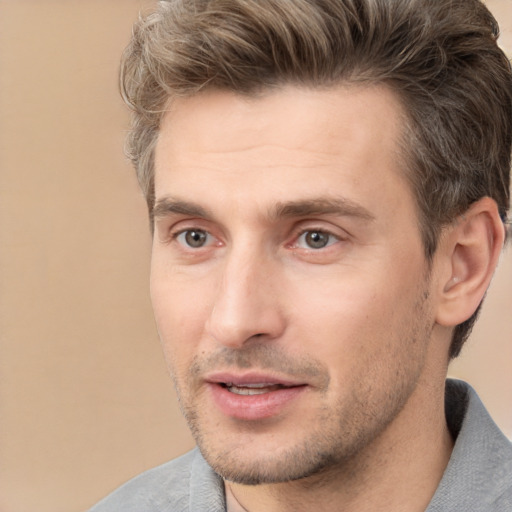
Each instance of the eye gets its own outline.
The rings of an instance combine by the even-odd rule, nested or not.
[[[302,233],[298,238],[296,244],[297,247],[311,249],[315,249],[315,250],[324,248],[337,242],[338,238],[331,234],[327,232],[319,230],[310,230]]]
[[[180,232],[174,237],[181,245],[190,247],[194,249],[201,248],[211,243],[211,235],[207,232],[203,230],[199,229],[191,229]]]

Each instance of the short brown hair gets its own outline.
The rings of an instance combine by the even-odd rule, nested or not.
[[[394,90],[405,106],[408,122],[401,141],[408,170],[406,174],[415,195],[426,257],[430,260],[435,252],[440,231],[479,199],[487,195],[494,199],[505,223],[509,206],[512,129],[512,75],[510,63],[496,43],[498,28],[496,20],[479,0],[169,0],[160,2],[157,10],[136,24],[131,42],[124,54],[121,70],[121,88],[124,99],[134,112],[132,129],[127,142],[128,153],[133,162],[152,217],[154,202],[153,159],[161,118],[172,98],[194,94],[206,88],[226,89],[241,94],[251,94],[288,83],[310,87],[326,87],[340,82],[386,84]],[[457,356],[476,319],[476,314],[455,328],[449,357]]]

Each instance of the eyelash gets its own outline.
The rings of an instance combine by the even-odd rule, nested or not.
[[[340,237],[325,229],[321,228],[309,228],[307,229],[303,229],[294,236],[293,240],[294,241],[286,245],[293,249],[303,249],[309,251],[316,252],[329,247],[340,241]],[[171,234],[172,239],[177,241],[178,244],[189,250],[199,250],[210,246],[212,241],[213,235],[206,230],[201,228],[194,228],[183,229]],[[180,237],[184,236],[185,238],[188,234],[192,234],[195,232],[204,236],[204,244],[195,247],[188,241],[184,240],[180,241]],[[301,242],[301,238],[309,235],[317,234],[327,238],[326,241],[320,239],[317,247],[311,246],[316,242],[313,240],[305,241]]]
[[[298,232],[294,238],[294,242],[289,245],[293,248],[299,248],[315,252],[329,247],[342,240],[339,236],[324,228],[319,228],[309,227]],[[325,245],[317,247],[311,247],[309,242],[304,241],[305,247],[299,247],[299,243],[302,237],[306,236],[309,234],[320,234],[327,237],[327,241]]]
[[[193,250],[197,249],[201,249],[209,245],[208,239],[215,238],[207,230],[200,228],[186,228],[188,229],[183,229],[171,234],[171,238],[176,241],[181,245]],[[180,242],[179,238],[183,235],[186,236],[186,234],[195,233],[200,233],[206,235],[206,241],[205,245],[202,245],[198,247],[194,247],[184,241]]]

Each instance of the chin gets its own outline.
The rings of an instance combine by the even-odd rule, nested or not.
[[[304,479],[327,472],[341,463],[330,452],[316,452],[310,447],[300,446],[279,454],[267,453],[258,457],[239,456],[238,451],[225,452],[214,455],[200,447],[202,454],[217,474],[226,480],[234,483],[247,485],[275,484]]]

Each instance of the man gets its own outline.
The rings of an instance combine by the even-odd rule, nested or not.
[[[171,0],[138,24],[122,65],[122,91],[135,116],[129,147],[149,208],[153,238],[151,295],[164,351],[185,415],[199,449],[136,478],[97,505],[92,511],[224,511],[512,511],[512,447],[491,420],[475,393],[464,382],[445,382],[449,360],[457,356],[470,331],[504,245],[509,196],[512,125],[512,75],[509,62],[496,45],[497,24],[479,0]]]

